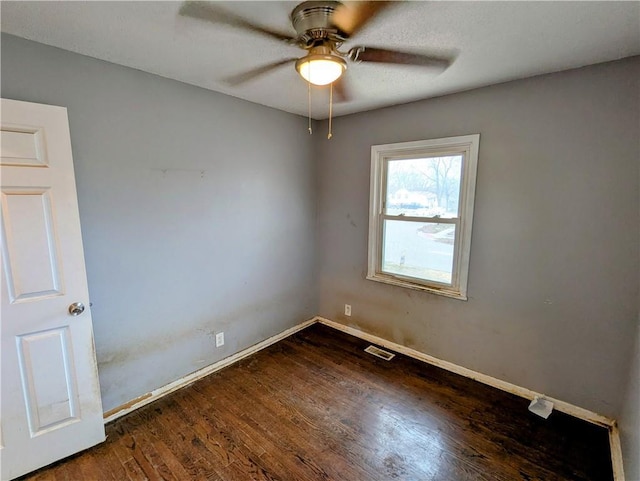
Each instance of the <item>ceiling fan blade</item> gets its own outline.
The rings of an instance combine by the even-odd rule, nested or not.
[[[355,47],[349,50],[348,56],[355,62],[370,62],[421,66],[435,68],[433,69],[444,70],[451,65],[453,59],[406,52],[370,47]]]
[[[351,98],[344,75],[340,77],[340,78],[333,82],[333,86],[335,98],[337,103],[347,102],[351,100]]]
[[[223,81],[231,86],[235,86],[253,79],[259,76],[269,72],[289,63],[297,60],[297,58],[289,58],[286,59],[270,63],[236,75],[227,78]]]
[[[224,24],[250,31],[256,33],[281,41],[290,42],[294,42],[295,38],[290,35],[273,30],[254,24],[243,18],[215,6],[209,2],[193,1],[185,1],[182,5],[179,11],[180,15],[206,21],[213,23]]]
[[[348,37],[351,37],[365,25],[382,10],[394,3],[390,1],[346,1],[335,10],[331,18],[332,24]]]

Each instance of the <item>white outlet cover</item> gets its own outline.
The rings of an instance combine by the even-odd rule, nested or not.
[[[216,346],[217,347],[223,346],[224,344],[224,334],[222,331],[221,333],[217,333],[215,338]]]
[[[351,305],[347,304],[345,304],[345,315],[347,316],[351,316]]]

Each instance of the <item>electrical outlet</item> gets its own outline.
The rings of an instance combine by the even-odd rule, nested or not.
[[[351,305],[347,304],[345,304],[345,315],[347,316],[351,316]]]
[[[224,345],[224,332],[221,332],[216,334],[215,339],[216,347],[220,347]]]

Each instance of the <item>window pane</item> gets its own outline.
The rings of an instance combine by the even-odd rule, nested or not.
[[[404,214],[408,216],[425,216],[458,217],[460,185],[462,162],[463,155],[395,160],[388,160],[387,169],[386,214],[392,215]]]
[[[453,261],[456,230],[454,224],[425,223],[394,220],[384,220],[382,263],[382,268],[384,272],[447,284],[452,284]]]

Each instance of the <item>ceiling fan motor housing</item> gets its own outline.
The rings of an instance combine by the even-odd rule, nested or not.
[[[306,1],[297,6],[291,13],[291,21],[294,28],[298,34],[298,39],[307,45],[312,46],[319,41],[327,39],[338,40],[341,36],[331,21],[332,16],[337,7],[341,5],[339,1]]]

